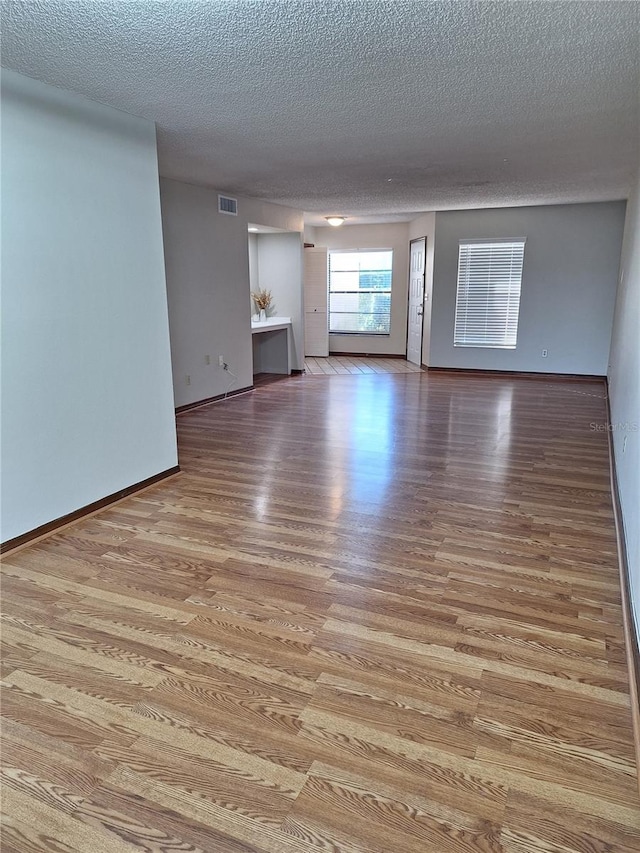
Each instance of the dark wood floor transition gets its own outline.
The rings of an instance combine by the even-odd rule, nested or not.
[[[179,417],[181,475],[10,557],[3,564],[3,851],[204,851],[208,853],[340,853],[631,853],[640,849],[640,825],[607,459],[604,390],[600,384],[419,374],[306,377],[262,387],[253,392]]]

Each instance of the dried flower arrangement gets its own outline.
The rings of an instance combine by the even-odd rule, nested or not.
[[[260,290],[256,293],[251,291],[251,296],[256,305],[259,310],[265,310],[269,308],[271,304],[272,298],[271,291],[266,290]]]

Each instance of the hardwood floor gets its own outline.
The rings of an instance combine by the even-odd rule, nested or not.
[[[3,560],[3,851],[204,851],[208,853],[300,853],[315,850],[349,853],[627,853],[640,850],[640,825],[605,436],[591,426],[605,421],[601,384],[410,373],[345,377],[338,382],[284,381],[178,417],[182,475]]]

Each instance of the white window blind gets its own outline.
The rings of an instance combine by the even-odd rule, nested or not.
[[[454,346],[505,348],[516,348],[525,241],[494,240],[490,241],[461,241],[459,247],[457,290],[454,338]]]

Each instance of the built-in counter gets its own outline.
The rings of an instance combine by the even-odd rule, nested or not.
[[[261,321],[252,320],[251,324],[253,344],[253,374],[267,373],[290,374],[291,370],[289,337],[292,333],[291,318],[274,316]]]

